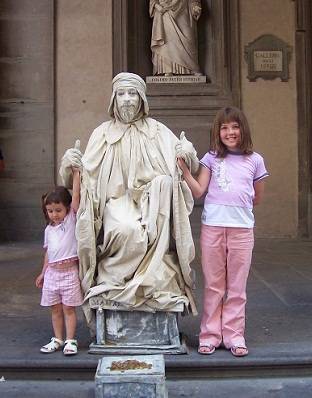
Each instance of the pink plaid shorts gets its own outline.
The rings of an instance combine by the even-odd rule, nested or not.
[[[74,307],[82,305],[83,299],[80,283],[78,272],[78,265],[72,262],[71,263],[55,264],[48,266],[44,276],[44,282],[42,290],[41,306],[50,306],[62,303],[67,306],[72,306]]]

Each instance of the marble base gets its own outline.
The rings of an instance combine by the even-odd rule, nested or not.
[[[120,354],[150,354],[158,353],[187,354],[187,349],[185,343],[180,337],[177,321],[178,313],[168,312],[158,312],[152,313],[140,311],[120,311],[98,308],[96,311],[96,341],[89,346],[89,353],[99,354],[103,353]]]

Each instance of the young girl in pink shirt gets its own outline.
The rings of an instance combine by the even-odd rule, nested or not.
[[[200,331],[198,353],[211,355],[222,343],[235,356],[244,356],[249,353],[244,339],[245,323],[246,285],[251,262],[254,239],[253,229],[254,223],[253,206],[259,204],[263,196],[264,190],[264,178],[268,176],[263,159],[260,155],[252,150],[252,143],[249,126],[246,118],[242,111],[233,107],[226,107],[218,112],[214,121],[211,136],[210,151],[206,153],[200,161],[201,165],[197,177],[193,177],[182,158],[178,158],[178,164],[188,185],[192,192],[194,197],[199,198],[206,192],[203,212],[200,242],[201,246],[202,267],[205,281],[204,292],[204,303]]]
[[[45,254],[42,272],[36,279],[36,286],[42,289],[42,294],[41,305],[51,307],[54,335],[49,343],[40,348],[41,353],[51,353],[63,347],[63,355],[73,355],[77,353],[77,340],[75,339],[76,325],[77,321],[75,307],[82,304],[82,295],[78,271],[77,242],[75,237],[76,215],[79,206],[80,198],[80,174],[78,169],[73,169],[73,192],[72,197],[67,189],[61,186],[57,187],[51,192],[43,196],[43,211],[47,222],[47,226],[45,230],[44,241]],[[66,336],[65,343],[63,340],[64,326],[65,325]]]

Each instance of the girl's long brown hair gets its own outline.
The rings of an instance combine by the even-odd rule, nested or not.
[[[64,187],[62,186],[56,186],[53,191],[47,193],[43,195],[42,196],[41,202],[42,206],[42,210],[47,224],[50,224],[50,220],[47,213],[46,206],[47,205],[54,203],[61,203],[68,209],[69,209],[72,199],[70,192]]]
[[[225,123],[235,122],[239,124],[240,129],[241,141],[239,147],[242,153],[248,155],[253,153],[253,145],[251,137],[250,128],[246,117],[242,111],[238,108],[229,106],[222,109],[217,112],[212,128],[210,139],[210,151],[215,153],[218,158],[223,158],[227,155],[228,151],[226,147],[222,142],[220,138],[220,133],[221,125]]]

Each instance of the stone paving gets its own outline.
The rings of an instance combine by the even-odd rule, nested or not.
[[[204,383],[196,384],[191,375],[193,369],[209,367],[212,376],[218,378],[222,366],[229,369],[244,365],[268,367],[275,364],[282,367],[292,363],[294,368],[308,366],[310,370],[307,374],[308,378],[302,377],[293,370],[289,375],[294,379],[270,379],[269,374],[265,390],[271,389],[271,394],[261,396],[282,397],[283,388],[295,391],[294,382],[298,378],[298,388],[309,390],[311,395],[298,394],[299,397],[312,396],[311,368],[312,360],[312,242],[303,240],[257,239],[248,286],[247,325],[246,336],[250,354],[245,358],[234,358],[227,350],[219,349],[213,356],[202,356],[196,353],[200,317],[187,316],[180,320],[180,329],[187,337],[190,350],[189,355],[166,356],[166,369],[172,369],[172,377],[187,367],[190,377],[190,385],[197,386],[198,392],[195,396],[202,397],[200,391],[205,390]],[[77,356],[66,358],[59,352],[45,356],[39,352],[40,346],[50,340],[51,332],[50,315],[46,308],[39,307],[40,292],[34,285],[34,281],[41,268],[42,250],[39,243],[25,243],[0,243],[0,321],[1,325],[0,342],[0,372],[16,367],[39,367],[48,374],[50,367],[72,370],[85,368],[94,373],[99,356],[87,354],[91,340],[80,309],[77,334],[79,341],[79,352]],[[202,280],[198,255],[193,265],[196,270],[196,294],[199,310],[201,312]],[[19,386],[9,380],[5,386],[0,382],[0,392],[5,388],[8,394],[0,396],[11,397],[8,392]],[[170,396],[181,396],[188,390],[183,388],[180,380],[178,394],[177,386],[173,388],[176,392]],[[255,391],[253,395],[240,395],[248,397],[261,397]],[[88,391],[90,378],[86,382],[85,387]],[[233,385],[239,391],[239,386],[236,381]],[[216,381],[210,380],[211,389]],[[256,383],[249,384],[255,389]],[[245,386],[242,379],[241,390]],[[36,388],[33,382],[29,386]],[[293,398],[297,395],[286,395]]]
[[[286,353],[289,349],[295,353],[312,352],[312,241],[262,239],[256,241],[252,267],[248,284],[247,326],[246,335],[251,358],[256,351],[258,356],[266,355],[268,350],[272,354]],[[39,347],[48,341],[51,335],[50,313],[47,309],[40,307],[40,291],[34,285],[34,280],[41,268],[42,251],[39,243],[17,243],[7,244],[1,243],[0,248],[0,265],[1,269],[0,294],[1,331],[0,338],[0,361],[6,358],[19,358],[25,355],[40,359],[44,357],[39,351]],[[180,329],[188,338],[189,347],[196,349],[200,317],[187,316],[180,320]],[[80,310],[77,334],[80,345],[80,351],[78,356],[85,355],[90,341],[89,333],[85,326],[82,314]],[[199,310],[201,312],[202,278],[198,256],[194,263],[196,274],[196,294]],[[224,350],[219,350],[213,356],[232,357]]]

